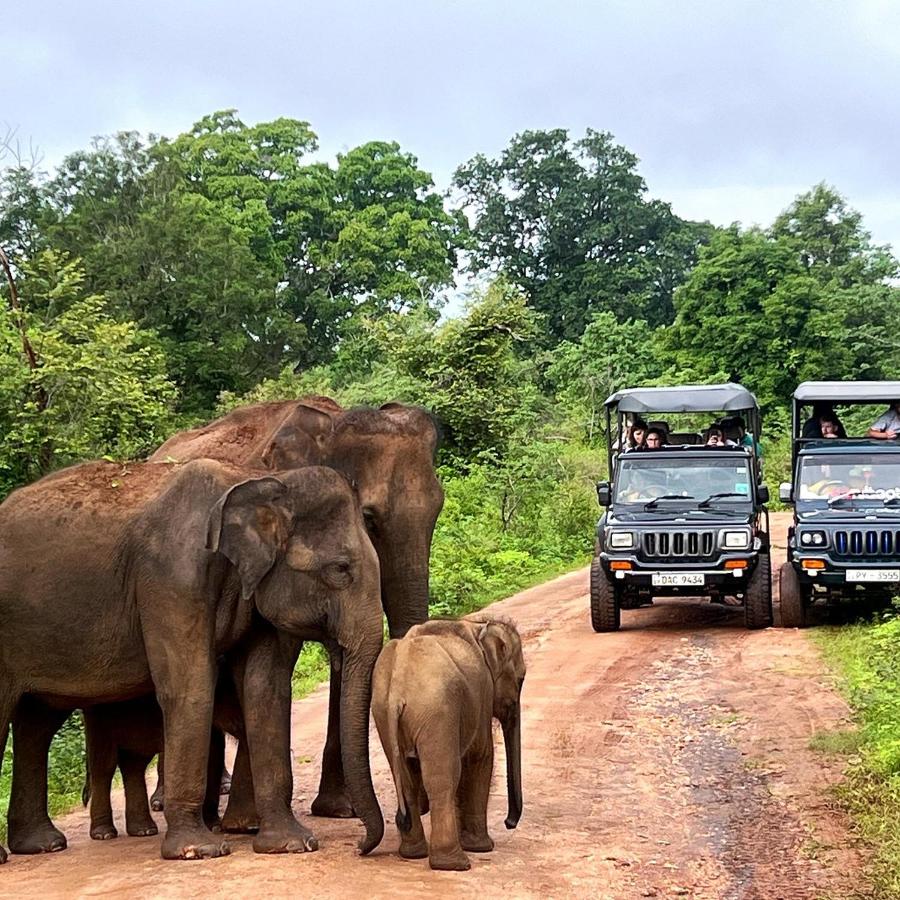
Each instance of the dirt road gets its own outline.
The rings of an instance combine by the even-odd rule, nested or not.
[[[402,861],[396,854],[398,835],[390,820],[383,845],[370,858],[357,859],[354,847],[362,829],[353,821],[310,820],[322,843],[320,852],[292,857],[254,856],[247,838],[234,838],[232,856],[208,862],[162,862],[157,838],[90,842],[85,814],[78,812],[59,821],[69,839],[69,851],[46,857],[14,857],[0,871],[0,897],[96,896],[149,897],[303,896],[330,897],[412,896],[470,897],[500,892],[509,897],[662,898],[846,898],[863,891],[860,855],[849,840],[846,823],[829,799],[828,788],[840,778],[840,768],[807,748],[813,732],[845,726],[848,712],[810,641],[798,631],[746,632],[741,611],[684,601],[664,601],[650,609],[624,612],[621,632],[598,636],[589,629],[585,569],[498,603],[495,609],[517,620],[526,642],[528,674],[524,691],[525,813],[517,831],[504,830],[505,802],[501,738],[490,811],[495,851],[474,856],[470,873],[431,873],[425,861]],[[307,810],[316,785],[328,697],[322,690],[294,706],[295,809]],[[374,773],[383,809],[391,821],[396,802],[389,772],[373,730]],[[783,547],[786,516],[775,516],[776,543]]]

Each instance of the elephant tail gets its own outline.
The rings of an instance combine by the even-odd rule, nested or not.
[[[408,799],[405,794],[404,788],[408,785],[408,779],[404,777],[404,761],[402,757],[399,740],[399,721],[405,705],[405,701],[397,701],[389,695],[389,713],[387,727],[388,746],[386,749],[398,799],[398,808],[395,821],[398,828],[402,833],[408,833],[412,826]]]

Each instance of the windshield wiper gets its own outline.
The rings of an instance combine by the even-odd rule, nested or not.
[[[696,499],[689,495],[668,494],[659,496],[645,503],[643,508],[646,510],[655,509],[658,505],[659,501],[664,500],[681,500]]]
[[[701,509],[709,508],[714,500],[721,498],[732,497],[740,497],[749,500],[749,498],[747,494],[736,492],[722,492],[718,493],[714,493],[698,504],[698,508]]]

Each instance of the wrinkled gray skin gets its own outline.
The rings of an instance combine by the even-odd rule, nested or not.
[[[494,845],[487,831],[487,808],[493,765],[492,717],[501,721],[506,745],[508,797],[507,828],[515,828],[522,812],[520,714],[520,696],[525,670],[520,638],[514,626],[479,614],[460,621],[434,620],[412,628],[402,640],[389,641],[378,659],[373,677],[372,713],[393,775],[398,798],[397,824],[401,834],[400,856],[411,859],[428,857],[432,869],[465,870],[471,867],[465,851],[490,852]],[[426,841],[421,820],[423,795],[427,795],[431,813],[430,847]]]
[[[14,777],[28,778],[29,706],[68,709],[156,694],[164,716],[168,797],[162,855],[166,858],[208,858],[228,853],[228,845],[201,820],[218,657],[227,653],[244,716],[260,828],[253,847],[262,853],[313,850],[317,842],[291,812],[290,707],[291,648],[302,638],[337,642],[343,650],[342,737],[348,788],[367,830],[360,849],[367,852],[379,843],[384,828],[368,765],[368,712],[372,668],[382,643],[378,564],[351,487],[333,470],[317,467],[255,478],[242,468],[205,460],[184,465],[91,463],[66,469],[14,492],[0,507],[0,758],[13,714],[22,699],[16,722]],[[9,834],[11,849],[33,852],[26,842],[57,832],[43,811],[10,805]],[[32,767],[38,782],[17,788],[32,797],[46,790],[46,770],[38,759]],[[20,811],[42,813],[29,822],[16,817]]]
[[[240,408],[205,426],[174,435],[151,456],[154,461],[212,458],[269,469],[290,469],[311,465],[327,465],[345,474],[357,489],[368,532],[381,565],[381,594],[391,637],[399,637],[428,618],[430,549],[435,524],[443,503],[443,493],[433,467],[438,435],[432,416],[417,407],[391,403],[379,408],[344,409],[328,398],[310,397],[297,401],[272,402]],[[311,807],[314,815],[346,817],[354,814],[343,776],[340,737],[340,659],[333,654],[328,730],[319,792]],[[222,822],[226,831],[254,831],[256,823],[251,790],[246,783],[247,761],[239,749],[229,803]],[[157,803],[162,790],[153,795]]]

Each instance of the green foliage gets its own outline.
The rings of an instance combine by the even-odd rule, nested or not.
[[[345,323],[354,317],[422,307],[436,317],[436,293],[451,283],[464,220],[446,210],[427,173],[394,142],[370,142],[338,157],[336,165],[308,160],[318,141],[306,122],[283,118],[247,127],[231,109],[204,117],[190,131],[170,141],[151,136],[145,144],[134,132],[96,141],[89,150],[68,156],[52,179],[22,168],[6,170],[0,178],[0,232],[20,267],[42,249],[53,248],[83,259],[89,291],[106,296],[119,317],[155,331],[165,349],[184,409],[195,413],[211,409],[220,391],[246,392],[263,378],[276,376],[288,361],[310,366],[330,359]]]
[[[840,741],[850,753],[845,781],[839,789],[841,799],[851,814],[863,839],[875,848],[872,870],[878,897],[900,897],[900,807],[900,659],[896,651],[900,635],[900,618],[890,616],[870,623],[818,630],[813,637],[842,677],[845,691],[854,711],[858,729],[855,744],[845,739]]]
[[[84,275],[79,262],[47,249],[24,265],[19,287],[23,309],[17,316],[8,305],[0,309],[0,487],[5,491],[67,463],[105,455],[131,457],[151,450],[171,428],[171,407],[177,395],[166,374],[166,359],[154,335],[126,322],[114,320],[103,296],[84,293]],[[32,368],[22,346],[23,332],[35,352],[36,368]]]
[[[672,326],[658,332],[659,352],[668,365],[667,380],[711,381],[724,377],[751,386],[767,412],[784,407],[797,384],[805,380],[877,379],[891,377],[900,361],[900,350],[891,338],[900,323],[900,291],[888,281],[897,266],[885,249],[872,246],[856,212],[848,211],[841,197],[829,189],[819,186],[793,203],[768,232],[731,228],[715,234],[675,299],[676,317]]]
[[[646,185],[636,170],[638,158],[614,141],[610,134],[588,130],[583,139],[571,142],[565,129],[526,131],[513,138],[498,160],[479,155],[458,168],[453,179],[474,219],[472,234],[472,269],[497,268],[525,292],[532,307],[546,316],[545,343],[551,346],[561,340],[576,341],[597,312],[611,312],[619,319],[646,319],[654,326],[672,320],[672,293],[693,264],[698,243],[704,239],[710,227],[686,222],[673,215],[668,204],[646,198]]]
[[[432,615],[461,615],[587,560],[593,544],[594,527],[599,516],[593,485],[600,475],[599,454],[565,444],[534,442],[506,460],[477,463],[463,476],[446,469],[440,473],[445,492],[445,505],[434,535],[431,564]]]
[[[562,341],[549,355],[550,362],[544,374],[567,416],[581,425],[589,442],[605,430],[605,421],[602,415],[605,399],[618,388],[652,383],[660,375],[661,367],[652,345],[653,333],[645,320],[628,320],[620,323],[611,312],[601,312],[590,322],[578,342]]]

